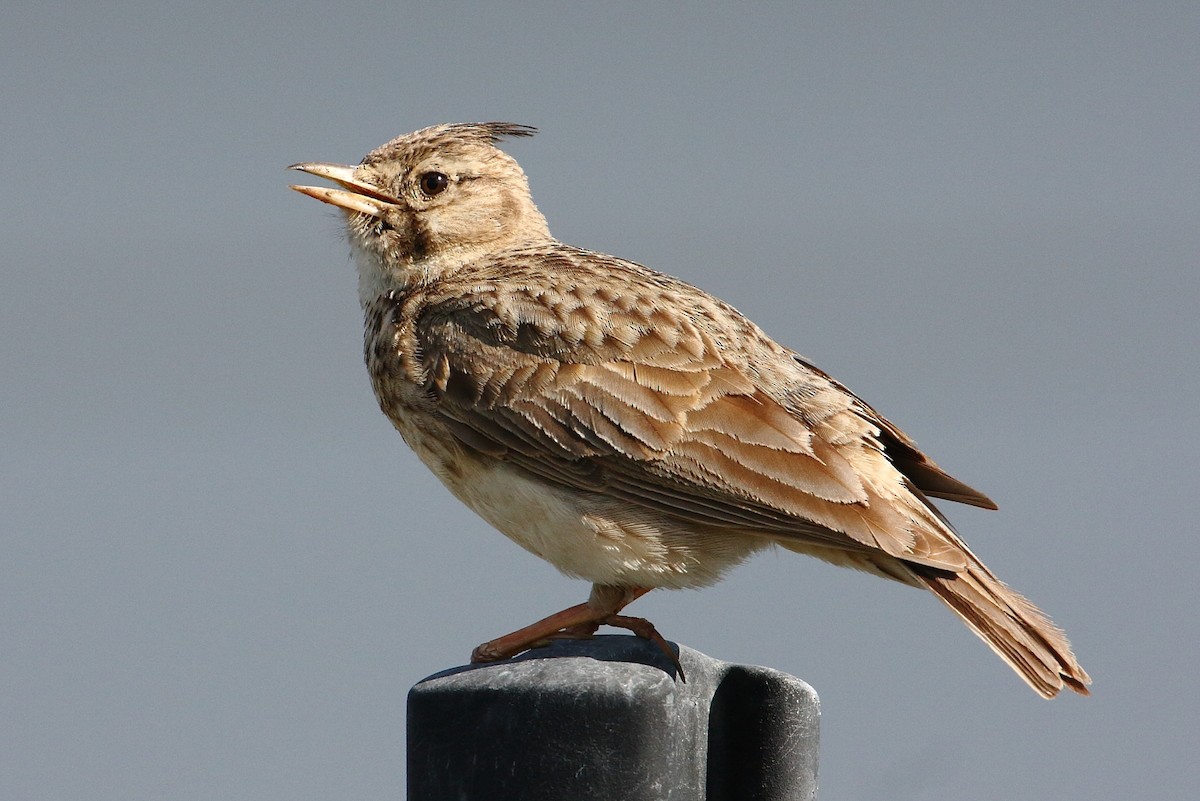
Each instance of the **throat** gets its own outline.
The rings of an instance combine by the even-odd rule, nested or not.
[[[352,255],[357,268],[358,278],[358,288],[360,303],[365,310],[375,299],[400,286],[403,282],[391,278],[391,273],[376,253],[367,250],[355,244],[352,248]]]
[[[379,298],[398,290],[406,290],[425,283],[444,271],[445,267],[439,260],[425,259],[412,259],[399,262],[388,262],[376,250],[352,243],[352,255],[358,272],[358,293],[361,306],[365,309]]]

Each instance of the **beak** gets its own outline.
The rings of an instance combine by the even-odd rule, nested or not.
[[[390,209],[397,208],[400,204],[398,200],[383,193],[376,187],[354,176],[357,167],[324,163],[297,163],[287,168],[297,170],[330,180],[342,186],[346,189],[292,185],[292,189],[321,201],[341,208],[348,211],[361,213],[373,217],[381,217]]]

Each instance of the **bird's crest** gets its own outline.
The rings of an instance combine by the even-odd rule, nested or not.
[[[406,153],[415,158],[437,151],[453,151],[462,147],[481,146],[496,146],[502,139],[516,137],[532,137],[537,131],[536,127],[507,122],[486,122],[482,123],[455,123],[432,126],[398,137],[373,151],[364,158],[363,163],[367,164],[394,159],[398,154]]]

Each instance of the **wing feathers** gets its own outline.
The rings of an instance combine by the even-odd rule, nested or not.
[[[889,444],[912,468],[911,482],[930,494],[954,494],[974,503],[977,496],[926,461],[897,430],[825,375],[783,352],[750,324],[706,296],[674,302],[669,312],[648,298],[644,283],[628,293],[610,287],[589,289],[605,303],[590,303],[582,289],[550,299],[547,292],[513,293],[513,281],[503,296],[485,285],[449,290],[438,303],[429,303],[414,330],[414,348],[428,365],[425,383],[463,445],[509,459],[553,481],[601,489],[666,514],[710,525],[857,551],[872,548],[924,565],[956,571],[965,564],[948,526],[884,455]],[[766,360],[757,366],[727,358],[757,353]]]

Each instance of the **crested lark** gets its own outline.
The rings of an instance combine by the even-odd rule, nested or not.
[[[965,545],[929,499],[934,497],[994,509],[991,499],[944,473],[896,426],[797,353],[777,343],[732,307],[694,287],[636,264],[560,243],[550,233],[518,164],[495,146],[502,137],[529,136],[535,129],[506,123],[440,125],[399,137],[368,154],[357,167],[305,162],[292,168],[330,180],[341,188],[292,187],[345,212],[365,316],[365,358],[379,405],[414,451],[458,498],[514,541],[568,574],[594,583],[589,600],[475,649],[474,662],[505,658],[554,636],[589,636],[601,623],[622,626],[667,647],[650,623],[618,613],[649,589],[705,586],[756,551],[773,544],[932,591],[1040,695],[1053,698],[1064,686],[1085,695],[1090,682],[1061,631],[1039,610],[996,578]]]

